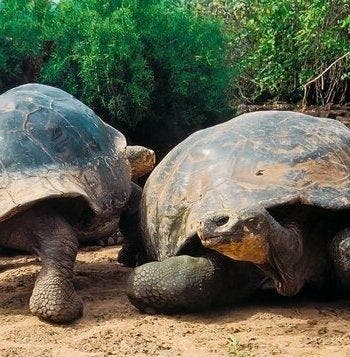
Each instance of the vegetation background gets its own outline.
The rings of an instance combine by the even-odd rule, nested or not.
[[[254,103],[270,101],[284,101],[297,103],[303,100],[310,104],[345,103],[350,101],[350,0],[107,0],[55,0],[1,0],[0,5],[0,92],[27,82],[38,82],[56,86],[71,93],[91,107],[106,121],[123,131],[131,141],[150,146],[157,150],[161,155],[190,132],[226,119],[232,115],[238,103]]]

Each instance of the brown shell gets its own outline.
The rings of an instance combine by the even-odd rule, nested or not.
[[[314,117],[294,112],[265,111],[241,115],[225,123],[196,132],[190,136],[171,151],[154,170],[148,180],[144,191],[141,213],[145,244],[151,256],[160,259],[176,254],[179,248],[193,232],[198,222],[205,213],[219,209],[241,209],[260,205],[266,208],[296,203],[318,206],[328,209],[337,209],[350,208],[350,130],[335,120]]]

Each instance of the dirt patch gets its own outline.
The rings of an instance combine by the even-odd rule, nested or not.
[[[40,268],[40,264],[36,258],[29,256],[10,258],[1,257],[0,270],[0,356],[105,356],[109,355],[126,356],[260,356],[350,356],[350,300],[327,302],[297,301],[288,299],[256,302],[250,305],[198,314],[192,314],[168,316],[156,315],[150,316],[140,313],[128,301],[125,295],[125,284],[129,270],[120,268],[114,263],[118,248],[111,247],[98,250],[92,250],[79,253],[75,271],[75,285],[85,304],[84,317],[74,324],[67,326],[56,326],[47,324],[30,315],[28,308],[28,302],[36,275]]]

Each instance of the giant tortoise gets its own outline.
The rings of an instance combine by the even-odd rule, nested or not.
[[[129,278],[128,294],[131,302],[141,310],[158,311],[193,310],[233,302],[262,287],[271,286],[283,295],[295,295],[307,284],[313,288],[332,287],[345,292],[350,286],[350,130],[335,120],[314,117],[294,112],[267,111],[244,114],[222,124],[194,133],[172,150],[155,169],[146,183],[141,203],[141,227],[143,234],[143,243],[148,259],[154,261],[136,268]]]
[[[72,283],[74,263],[79,243],[104,238],[116,232],[121,215],[128,212],[134,213],[137,202],[129,201],[129,197],[134,190],[133,198],[139,196],[139,188],[131,182],[131,170],[137,172],[137,176],[150,170],[153,165],[154,155],[152,151],[141,147],[127,147],[125,138],[120,132],[105,123],[88,107],[64,91],[50,86],[35,84],[26,84],[10,90],[0,96],[0,247],[35,251],[41,259],[42,267],[30,299],[30,308],[32,313],[46,320],[59,323],[69,322],[82,315],[82,302],[75,291]],[[127,156],[133,157],[131,161],[139,167],[131,167]],[[136,160],[137,155],[143,158]]]

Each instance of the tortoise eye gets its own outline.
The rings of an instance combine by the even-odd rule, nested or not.
[[[215,223],[217,227],[224,226],[227,222],[228,224],[229,218],[228,216],[223,216],[225,217],[221,217],[216,220]]]

